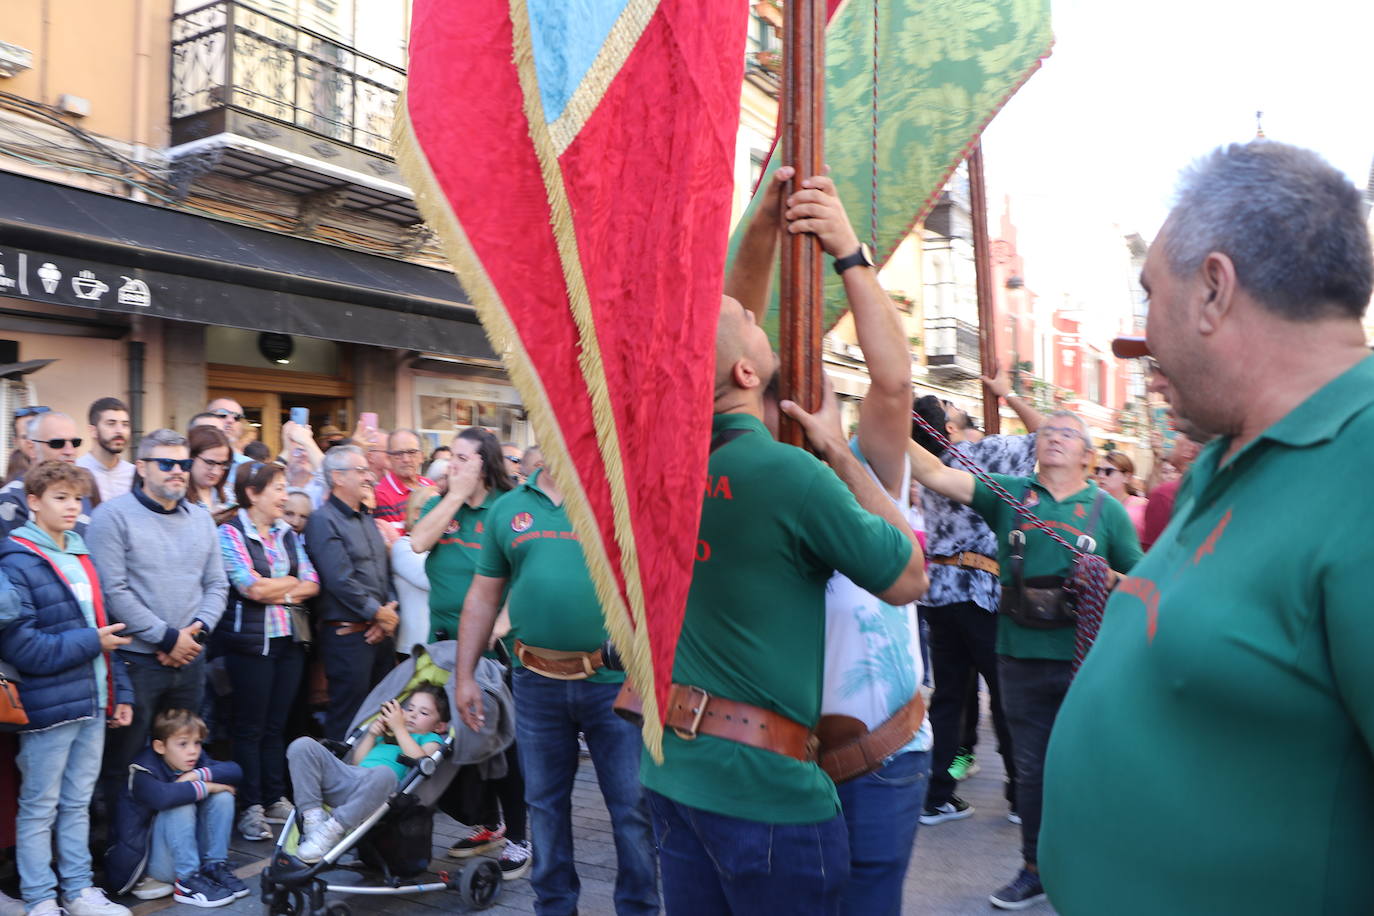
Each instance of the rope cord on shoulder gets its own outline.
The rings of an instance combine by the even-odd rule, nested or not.
[[[1111,570],[1104,557],[1083,551],[1071,544],[1035,515],[1032,510],[999,484],[982,468],[955,449],[947,437],[935,429],[920,415],[913,411],[912,418],[924,431],[940,444],[961,464],[1028,523],[1071,552],[1076,559],[1071,573],[1065,583],[1073,594],[1076,611],[1076,636],[1072,672],[1077,672],[1097,636],[1110,589]]]

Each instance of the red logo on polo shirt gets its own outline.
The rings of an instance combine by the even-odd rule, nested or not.
[[[1080,503],[1075,509],[1075,516],[1079,518],[1084,518],[1086,515],[1086,511]]]
[[[460,526],[456,518],[451,520],[445,530],[445,534],[453,534],[458,532]]]
[[[521,512],[513,517],[511,521],[511,526],[512,530],[518,533],[527,531],[533,526],[533,516],[527,512]]]

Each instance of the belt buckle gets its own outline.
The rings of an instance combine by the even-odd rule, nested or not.
[[[682,740],[695,740],[698,736],[699,727],[711,697],[709,693],[700,687],[692,686],[686,689],[700,694],[701,698],[698,704],[692,709],[693,717],[690,728],[686,730],[677,728],[672,729]]]

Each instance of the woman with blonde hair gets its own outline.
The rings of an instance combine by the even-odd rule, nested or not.
[[[1123,504],[1139,535],[1143,530],[1145,510],[1148,500],[1137,492],[1134,482],[1135,467],[1132,459],[1121,451],[1110,451],[1095,469],[1095,480],[1100,487]]]

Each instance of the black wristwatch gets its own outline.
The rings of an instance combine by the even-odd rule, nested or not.
[[[872,268],[876,267],[870,248],[865,243],[860,243],[858,250],[846,257],[834,259],[833,268],[836,273],[841,275],[847,270],[853,267],[862,266]]]

